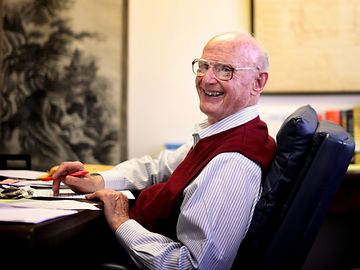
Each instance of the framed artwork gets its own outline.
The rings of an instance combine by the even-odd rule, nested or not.
[[[34,0],[0,0],[1,19],[0,36],[1,47],[0,58],[0,152],[8,154],[26,153],[31,155],[33,169],[44,170],[68,160],[79,160],[85,163],[114,165],[125,159],[127,154],[126,91],[126,76],[127,0],[50,0],[46,1]]]
[[[360,68],[360,1],[351,1],[333,0],[322,1],[318,0],[251,0],[251,31],[258,40],[263,43],[269,54],[270,64],[270,73],[269,80],[264,93],[281,94],[345,94],[360,93],[360,76],[358,75]]]

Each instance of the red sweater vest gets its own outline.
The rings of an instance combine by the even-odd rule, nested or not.
[[[208,163],[212,159],[218,154],[226,152],[239,152],[260,165],[264,175],[271,161],[274,157],[276,148],[274,139],[269,136],[266,124],[257,117],[256,118],[242,125],[202,139],[191,149],[185,158],[178,166],[166,182],[161,183],[148,187],[141,192],[129,212],[130,218],[137,220],[137,221],[150,231],[160,233],[176,240],[176,225],[183,197],[183,191]]]

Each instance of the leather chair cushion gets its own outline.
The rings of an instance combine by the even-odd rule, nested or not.
[[[306,105],[299,108],[285,119],[276,136],[277,148],[277,152],[275,158],[272,163],[269,171],[265,179],[263,187],[264,188],[262,197],[269,197],[270,200],[275,195],[271,193],[279,193],[283,184],[293,182],[293,180],[298,174],[301,168],[307,153],[312,144],[311,141],[318,125],[317,114],[315,110],[309,105]]]
[[[309,105],[304,105],[296,110],[285,119],[276,136],[277,148],[277,152],[268,172],[263,181],[263,189],[260,199],[255,208],[252,220],[246,236],[242,242],[238,253],[237,260],[239,260],[241,266],[244,266],[244,260],[252,260],[257,256],[261,256],[261,251],[265,246],[267,237],[271,235],[271,231],[276,227],[276,220],[277,208],[285,201],[285,197],[294,182],[304,163],[307,153],[310,149],[312,144],[312,139],[318,124],[318,117],[316,111]]]

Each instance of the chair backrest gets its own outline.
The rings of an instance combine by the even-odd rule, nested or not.
[[[352,136],[337,124],[324,120],[318,123],[316,111],[308,104],[299,108],[285,120],[276,137],[277,145],[277,154],[263,183],[263,191],[260,199],[254,211],[253,218],[247,233],[239,248],[238,253],[233,265],[233,269],[301,269],[303,264],[323,221],[342,179],[345,174],[353,156],[355,145]]]

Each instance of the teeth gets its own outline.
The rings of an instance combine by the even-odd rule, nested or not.
[[[220,92],[211,92],[204,90],[204,92],[206,95],[213,96],[218,96],[223,94]]]

